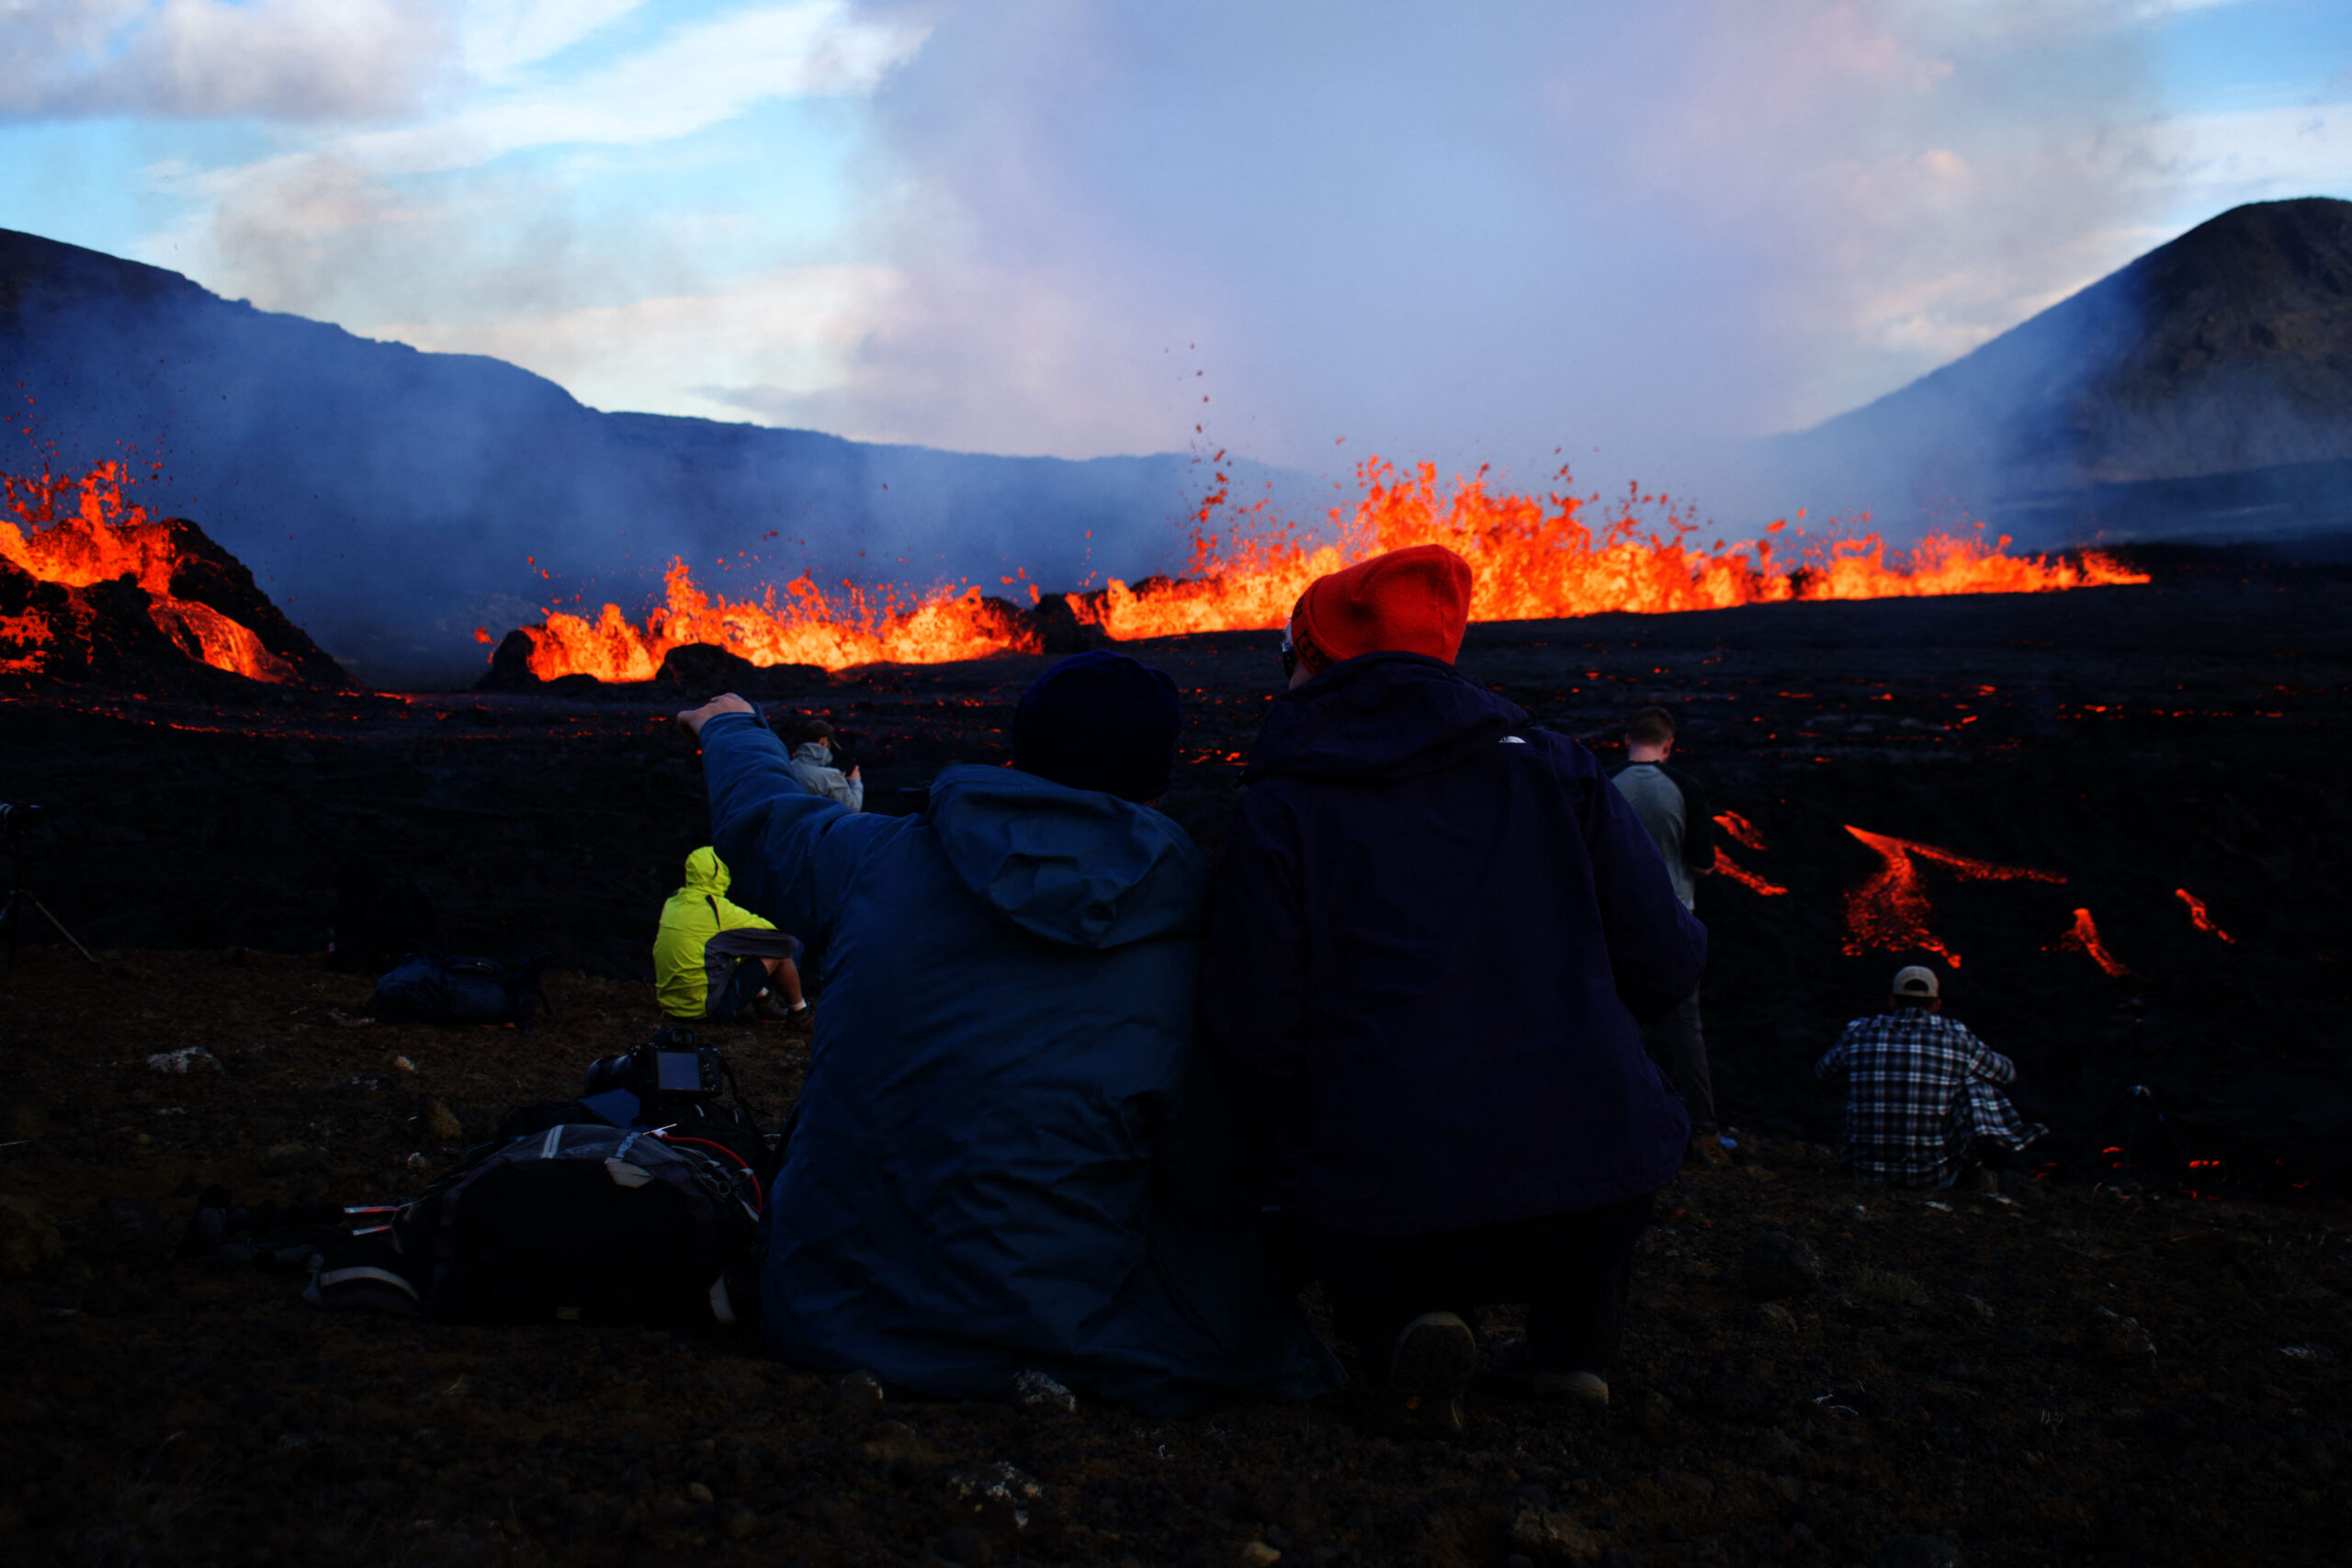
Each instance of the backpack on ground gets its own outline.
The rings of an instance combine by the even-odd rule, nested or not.
[[[536,1011],[548,1008],[540,978],[552,955],[540,955],[512,965],[486,958],[411,954],[378,980],[374,995],[375,1015],[390,1021],[442,1023],[512,1023],[524,1028]]]
[[[388,1228],[356,1237],[324,1256],[305,1297],[319,1305],[387,1308],[442,1321],[737,1324],[756,1315],[752,1264],[762,1192],[740,1164],[644,1130],[562,1122],[482,1151],[404,1207]]]

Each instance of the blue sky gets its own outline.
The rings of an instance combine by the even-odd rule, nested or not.
[[[1227,0],[1151,6],[1078,2],[701,4],[656,0],[0,0],[0,223],[178,269],[217,292],[432,349],[495,354],[555,378],[592,405],[753,421],[970,449],[1083,457],[1215,442],[1272,462],[1325,469],[1363,450],[1542,476],[1553,453],[1668,481],[1688,444],[1802,426],[1895,388],[2203,219],[2244,200],[2352,193],[2352,8],[2336,0],[1815,0],[1422,6]]]

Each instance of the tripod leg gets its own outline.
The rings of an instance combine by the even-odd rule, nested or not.
[[[100,963],[78,940],[62,921],[37,900],[28,897],[28,900],[68,942],[94,968],[102,968]]]

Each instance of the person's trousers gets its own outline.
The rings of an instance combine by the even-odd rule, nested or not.
[[[1606,1374],[1622,1338],[1634,1247],[1651,1218],[1651,1194],[1600,1207],[1413,1237],[1347,1237],[1310,1228],[1305,1238],[1309,1259],[1329,1299],[1336,1334],[1356,1349],[1366,1376],[1384,1379],[1397,1336],[1413,1318],[1430,1311],[1452,1311],[1465,1317],[1484,1305],[1527,1303],[1527,1347],[1536,1371]]]
[[[1644,1027],[1645,1044],[1650,1055],[1660,1064],[1674,1089],[1684,1101],[1694,1134],[1713,1134],[1718,1126],[1700,1012],[1699,995],[1697,990],[1668,1012],[1652,1019]]]

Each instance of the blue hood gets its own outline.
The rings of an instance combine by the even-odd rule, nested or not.
[[[1278,775],[1328,781],[1414,778],[1434,773],[1493,747],[1531,722],[1527,712],[1472,682],[1441,660],[1408,653],[1377,652],[1338,663],[1275,700],[1252,750],[1244,783]]]
[[[931,789],[930,819],[954,873],[973,892],[1032,934],[1066,945],[1099,949],[1198,931],[1209,875],[1207,863],[1182,828],[1157,811],[1103,793],[1072,789],[1016,770],[966,764],[944,769]]]

